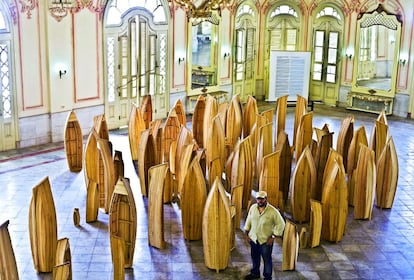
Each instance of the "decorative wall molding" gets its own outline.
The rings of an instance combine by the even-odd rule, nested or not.
[[[21,8],[21,13],[26,13],[28,19],[30,19],[32,15],[32,10],[39,6],[37,0],[19,0],[19,4],[20,3],[22,7]]]

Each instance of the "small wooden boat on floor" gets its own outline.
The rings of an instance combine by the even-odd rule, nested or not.
[[[163,146],[162,148],[163,142],[163,132],[162,121],[163,120],[159,119],[158,120],[154,120],[150,125],[150,134],[153,139],[155,149],[153,153],[154,153],[154,156],[155,164],[161,164],[163,161]]]
[[[115,237],[110,237],[110,241],[113,246],[117,248],[116,252],[112,254],[113,272],[113,279],[116,280],[121,280],[125,279],[125,243],[124,239]]]
[[[38,272],[52,272],[55,265],[55,260],[57,244],[57,223],[55,206],[48,176],[32,189],[32,196],[29,209],[29,226],[30,242],[34,266],[35,270]]]
[[[163,153],[163,162],[169,162],[169,158],[170,148],[172,142],[177,141],[179,134],[181,130],[181,125],[178,117],[175,113],[175,111],[172,111],[172,114],[169,114],[164,124],[163,129],[163,137],[162,141]]]
[[[247,101],[243,115],[243,136],[245,137],[249,135],[250,135],[251,130],[256,122],[256,116],[258,112],[257,102],[254,96],[249,95],[247,99]]]
[[[315,154],[314,156],[317,175],[315,192],[315,196],[314,198],[320,201],[322,194],[322,184],[325,167],[328,157],[331,147],[332,149],[333,136],[333,132],[329,132],[329,128],[325,125],[323,129],[319,129],[315,128],[315,130],[317,137],[317,142]]]
[[[275,150],[277,151],[281,151],[279,161],[279,189],[282,193],[281,197],[279,197],[283,199],[283,203],[287,201],[290,188],[290,183],[292,164],[292,154],[291,149],[289,144],[288,135],[283,131],[278,134]],[[279,203],[279,206],[282,210],[282,203]]]
[[[240,99],[240,95],[234,95],[229,105],[227,112],[225,130],[226,148],[227,146],[228,152],[225,154],[229,154],[233,148],[236,142],[240,139],[242,135],[243,121],[243,114],[241,108]]]
[[[0,279],[7,279],[18,280],[19,278],[16,260],[13,249],[9,232],[8,228],[9,220],[0,225]]]
[[[346,168],[347,168],[347,161],[349,148],[354,132],[354,118],[355,117],[351,116],[342,120],[340,130],[338,134],[336,149],[337,152],[342,156],[344,168]],[[346,174],[349,170],[345,169]]]
[[[298,160],[306,146],[307,146],[311,147],[312,141],[313,127],[312,122],[313,116],[313,112],[310,112],[303,115],[299,122],[296,135],[295,148],[295,156],[296,160]]]
[[[53,279],[56,280],[68,280],[72,279],[72,275],[71,254],[69,239],[67,238],[58,239],[57,246],[55,263],[55,267],[53,269]]]
[[[287,107],[287,103],[288,95],[286,95],[278,98],[277,97],[276,114],[276,119],[275,123],[276,123],[275,135],[277,138],[278,134],[282,131],[285,131],[286,119]]]
[[[221,124],[220,118],[216,115],[212,120],[211,125],[207,131],[208,138],[204,143],[206,151],[206,159],[207,165],[216,158],[220,158],[221,164],[223,167],[226,159],[225,154],[225,134],[224,129]]]
[[[259,180],[259,177],[261,173],[262,165],[263,158],[269,154],[273,152],[273,123],[268,123],[259,128],[259,134],[257,146],[256,156],[255,169],[254,171],[256,175],[257,181]]]
[[[205,105],[203,121],[203,147],[206,148],[206,146],[209,141],[209,131],[214,119],[218,113],[218,106],[217,101],[213,96],[209,95],[208,94],[205,100]],[[224,126],[223,128],[223,136],[224,134]]]
[[[186,119],[186,115],[184,107],[181,101],[181,100],[178,99],[174,105],[174,107],[170,110],[175,110],[175,114],[176,114],[181,125],[185,127],[186,125],[187,120]]]
[[[242,213],[242,209],[243,189],[243,185],[239,185],[231,188],[231,196],[230,194],[231,200],[231,205],[233,205],[235,210],[235,215],[233,224],[235,229],[240,227],[241,217]]]
[[[115,150],[114,155],[113,161],[114,165],[114,185],[116,184],[118,179],[124,177],[124,169],[125,169],[121,151]]]
[[[232,220],[229,203],[229,199],[219,178],[217,176],[211,188],[207,198],[203,214],[202,230],[203,248],[205,265],[211,269],[215,269],[217,273],[218,271],[227,268],[230,255],[232,227]]]
[[[129,118],[128,129],[128,135],[129,143],[131,154],[131,158],[135,166],[137,165],[139,149],[140,137],[142,131],[146,129],[146,125],[141,113],[140,109],[134,105],[132,105],[132,107]]]
[[[198,240],[202,239],[202,222],[203,212],[207,196],[206,183],[198,158],[194,158],[188,167],[180,195],[180,200],[182,221],[183,231],[183,235],[186,240]]]
[[[111,199],[115,184],[115,173],[114,164],[111,151],[111,145],[109,141],[104,139],[98,139],[97,143],[100,154],[100,158],[102,159],[103,165],[104,184],[99,186],[100,196],[102,199],[102,192],[104,195],[104,212],[108,214],[111,201]]]
[[[167,172],[168,166],[167,162],[159,165],[153,166],[148,170],[149,175],[148,200],[148,239],[149,245],[157,248],[162,249],[165,247],[164,232],[163,192],[164,188],[165,179]]]
[[[322,206],[320,202],[320,201],[315,200],[311,199],[310,202],[311,207],[310,226],[310,247],[313,248],[319,246],[320,242],[322,225]]]
[[[102,114],[94,117],[94,124],[93,126],[99,137],[100,138],[104,139],[109,140],[109,131],[107,125],[106,119],[104,114]]]
[[[197,143],[200,148],[203,148],[204,146],[203,138],[204,136],[203,123],[204,125],[204,116],[206,104],[205,99],[203,95],[200,95],[197,99],[197,101],[195,105],[193,114],[192,119],[192,130],[193,136]]]
[[[156,165],[156,152],[154,152],[156,148],[155,145],[154,140],[150,133],[150,129],[146,129],[146,130],[142,132],[139,147],[139,152],[140,150],[139,157],[138,174],[140,181],[141,192],[144,197],[148,196],[149,183],[148,180],[148,171],[152,166]]]
[[[140,110],[142,115],[143,121],[144,119],[146,129],[148,129],[150,127],[150,123],[151,123],[153,119],[152,108],[152,104],[151,95],[147,95],[143,96],[141,101]]]
[[[124,257],[124,264],[125,268],[132,267],[135,245],[137,226],[137,214],[135,202],[128,178],[123,178],[118,180],[113,193],[111,201],[111,206],[109,212],[109,230],[111,245],[111,251],[112,255],[117,255],[117,249],[118,251],[117,243],[112,241],[116,238],[123,239],[125,244]]]
[[[277,208],[279,207],[279,162],[281,150],[269,154],[264,157],[262,163],[262,168],[261,173],[259,179],[259,190],[267,191],[267,200],[269,203]]]
[[[299,237],[296,229],[296,225],[290,220],[286,220],[286,223],[283,237],[282,252],[282,271],[295,270],[299,248]]]
[[[64,132],[65,130],[64,139],[64,146],[68,165],[71,172],[78,172],[82,170],[82,166],[83,138],[82,131],[76,115],[74,111],[70,111],[67,117]]]
[[[391,208],[393,204],[394,199],[397,187],[398,179],[398,159],[396,151],[395,145],[391,136],[390,136],[387,141],[386,145],[378,159],[377,168],[376,200],[375,201],[376,206],[380,208]]]
[[[377,120],[374,127],[373,131],[371,134],[370,145],[369,147],[375,152],[375,156],[376,160],[378,159],[384,148],[388,138],[388,125],[382,122]]]
[[[98,163],[99,159],[99,152],[97,146],[97,139],[99,138],[95,130],[92,128],[87,140],[85,147],[84,156],[84,161],[83,165],[84,169],[85,182],[86,188],[88,188],[89,182],[93,181],[98,184],[99,180],[99,167]]]
[[[294,124],[293,135],[293,147],[297,146],[296,145],[297,131],[300,121],[301,123],[302,116],[306,114],[307,112],[307,99],[299,95],[297,95],[297,98],[295,110]]]

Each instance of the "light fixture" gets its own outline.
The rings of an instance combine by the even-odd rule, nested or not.
[[[213,0],[209,1],[203,0],[205,1],[191,0],[170,0],[170,2],[176,4],[185,10],[188,18],[209,18],[214,10],[221,12],[221,8],[225,5],[229,5],[229,0]]]
[[[230,54],[231,53],[228,52],[224,53],[224,59],[228,58],[229,56],[230,58]]]
[[[346,54],[346,57],[350,60],[351,60],[353,55],[351,54]]]
[[[183,57],[179,57],[178,59],[178,63],[181,64],[183,61],[184,63],[185,58]]]
[[[69,12],[77,6],[77,1],[75,0],[49,0],[49,10],[51,14],[58,22],[68,15]]]
[[[65,70],[59,70],[59,78],[62,79],[62,76],[66,74],[68,72]]]
[[[353,54],[354,53],[353,49],[349,48],[346,50],[346,51],[345,55],[347,59],[352,60]]]
[[[404,67],[406,63],[406,59],[400,58],[399,63]]]

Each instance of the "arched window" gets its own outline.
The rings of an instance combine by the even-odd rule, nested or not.
[[[331,16],[337,18],[339,20],[341,20],[341,17],[337,10],[333,7],[326,7],[319,11],[319,12],[316,16],[317,19],[324,16]]]

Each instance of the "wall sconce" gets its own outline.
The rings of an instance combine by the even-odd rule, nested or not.
[[[230,53],[226,52],[225,54],[224,52],[224,59],[226,59],[226,58],[230,57]]]
[[[62,76],[66,74],[68,72],[65,70],[59,70],[59,78],[62,79]]]
[[[350,60],[352,60],[353,55],[349,53],[348,53],[345,55],[346,57],[347,58]]]
[[[181,64],[183,61],[184,63],[185,58],[183,57],[179,57],[178,59],[178,63]]]
[[[404,67],[407,61],[405,58],[400,58],[399,61],[400,64]]]

